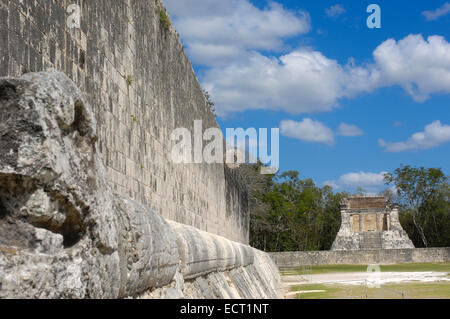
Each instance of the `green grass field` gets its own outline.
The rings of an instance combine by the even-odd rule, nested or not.
[[[357,286],[349,285],[332,284],[328,285],[322,284],[307,284],[292,287],[291,291],[325,290],[325,292],[302,293],[296,295],[296,299],[412,299],[450,299],[450,282],[435,282],[433,283],[413,283],[391,284],[384,285],[380,288],[367,288],[361,285]]]
[[[413,298],[416,299],[450,299],[450,282],[441,281],[429,283],[427,282],[416,282],[392,284],[385,284],[378,288],[368,288],[364,285],[324,284],[302,284],[291,287],[291,292],[301,291],[322,290],[324,292],[311,292],[301,293],[293,296],[299,299],[405,299]],[[366,272],[368,265],[326,265],[322,266],[313,266],[309,269],[304,267],[283,271],[282,276],[296,275],[357,272]],[[447,272],[450,278],[450,263],[417,263],[413,264],[380,265],[381,272],[424,272],[428,271],[443,272]]]
[[[380,265],[381,272],[418,272],[429,271],[446,272],[450,272],[450,263],[412,263],[408,264]],[[305,274],[305,271],[308,271],[308,274],[322,274],[326,273],[347,272],[366,272],[368,265],[323,265],[321,266],[312,266],[310,271],[300,267],[295,269],[282,271],[282,275],[300,275]]]

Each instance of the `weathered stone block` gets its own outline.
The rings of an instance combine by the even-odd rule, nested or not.
[[[137,295],[152,287],[161,287],[171,282],[178,265],[178,253],[175,236],[170,227],[159,214],[136,203],[113,195],[106,180],[106,172],[96,146],[96,124],[92,110],[82,94],[66,76],[56,71],[28,74],[19,79],[9,78],[0,80],[0,244],[0,270],[3,275],[0,279],[0,297],[49,298],[112,298]]]
[[[203,120],[204,129],[218,126],[216,119],[206,104],[201,87],[174,31],[161,29],[158,4],[147,0],[135,0],[131,7],[126,0],[81,2],[81,29],[69,29],[66,23],[68,2],[3,0],[0,9],[0,27],[0,43],[7,42],[8,46],[0,46],[0,52],[7,48],[7,54],[0,54],[0,76],[18,76],[31,71],[42,71],[50,65],[69,76],[88,95],[96,121],[101,153],[120,154],[133,164],[125,166],[122,162],[124,158],[103,156],[104,164],[125,176],[126,183],[120,184],[108,173],[108,183],[112,184],[112,189],[160,212],[163,216],[236,241],[248,243],[248,229],[249,225],[246,189],[232,171],[222,164],[178,165],[171,161],[170,154],[173,144],[170,137],[173,130],[182,127],[193,130],[194,120]],[[134,80],[129,85],[125,79],[129,77]],[[168,174],[171,179],[163,180],[164,173]]]
[[[363,265],[376,264],[416,263],[437,263],[450,262],[450,248],[427,248],[405,249],[362,250],[356,251],[345,250],[339,251],[316,251],[290,252],[270,253],[270,255],[278,266],[282,269],[297,268],[306,265],[325,265],[348,264],[359,264]]]

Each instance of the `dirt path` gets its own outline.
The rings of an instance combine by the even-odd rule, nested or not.
[[[304,275],[289,275],[283,276],[283,282],[288,287],[303,284],[330,284],[335,283],[339,284],[360,285],[366,282],[374,284],[377,283],[381,284],[407,282],[425,282],[446,281],[450,281],[450,278],[447,272],[381,272],[377,273],[357,272],[350,272],[348,273],[333,273]]]

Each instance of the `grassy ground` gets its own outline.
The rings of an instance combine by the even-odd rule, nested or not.
[[[346,299],[350,298],[389,299],[418,298],[422,299],[433,298],[441,298],[450,299],[450,282],[441,281],[430,283],[421,282],[399,283],[386,284],[381,286],[381,288],[368,288],[363,285],[323,284],[304,284],[291,287],[292,292],[298,291],[321,290],[325,292],[300,293],[296,295],[297,298],[304,299]],[[326,265],[322,266],[312,266],[311,268],[303,267],[282,272],[283,275],[298,275],[355,272],[366,272],[368,265]],[[450,278],[450,263],[416,263],[412,264],[379,265],[382,272],[422,272],[426,271],[447,272]]]
[[[322,274],[326,273],[347,272],[366,272],[368,265],[324,265],[322,266],[313,266],[309,269],[305,268],[297,268],[295,269],[282,271],[282,275],[301,275],[306,273],[311,274]],[[446,272],[450,272],[450,263],[413,263],[409,264],[380,265],[381,272],[418,272],[429,271]]]
[[[359,286],[335,284],[326,285],[322,284],[307,284],[292,287],[291,291],[325,290],[325,292],[303,293],[297,295],[297,299],[384,299],[407,299],[411,298],[430,299],[450,299],[450,282],[435,282],[433,283],[407,283],[382,285],[381,288],[367,288],[361,285]]]

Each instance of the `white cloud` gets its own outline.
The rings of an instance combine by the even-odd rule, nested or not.
[[[440,121],[436,121],[426,126],[424,132],[419,132],[414,134],[405,142],[387,142],[382,139],[379,140],[379,145],[385,149],[390,152],[399,152],[411,150],[420,150],[433,148],[450,141],[450,125],[442,125]]]
[[[441,17],[446,15],[450,13],[450,3],[448,2],[447,2],[439,8],[435,10],[429,10],[422,12],[422,13],[427,21],[431,21],[439,19]]]
[[[418,102],[422,102],[429,98],[429,95],[433,93],[450,93],[450,43],[446,41],[444,37],[438,36],[431,36],[426,40],[420,35],[410,35],[399,41],[391,39],[384,42],[374,51],[375,67],[380,74],[380,82],[376,84],[378,87],[385,86],[398,85],[402,87]]]
[[[332,180],[324,182],[324,185],[328,185],[336,189],[342,189],[353,190],[358,187],[361,187],[365,189],[370,192],[377,192],[383,187],[384,183],[384,176],[387,172],[384,171],[379,173],[365,172],[362,171],[358,172],[354,172],[346,174],[340,176],[338,180]]]
[[[435,93],[450,93],[450,43],[442,36],[431,36],[425,39],[420,35],[410,35],[398,41],[390,39],[380,44],[373,53],[373,62],[358,66],[350,56],[348,63],[344,65],[314,49],[302,47],[289,51],[286,39],[306,33],[311,29],[309,13],[302,11],[293,11],[286,9],[280,4],[272,1],[263,9],[258,8],[247,0],[163,0],[168,9],[191,59],[195,64],[205,66],[200,76],[201,83],[210,93],[216,105],[217,114],[222,117],[230,113],[254,109],[280,110],[294,114],[321,112],[330,111],[339,106],[339,102],[344,98],[353,98],[359,94],[372,92],[380,88],[390,86],[401,86],[418,102],[422,102]],[[339,4],[328,8],[331,14],[336,14],[344,9]],[[268,56],[269,51],[271,55],[288,52],[279,56]]]
[[[325,11],[326,15],[330,17],[335,17],[345,13],[346,11],[346,10],[343,5],[339,4],[337,4],[330,7],[331,8],[326,8]]]
[[[235,62],[238,60],[244,60],[248,58],[249,54],[248,52],[237,46],[230,45],[210,44],[203,43],[199,42],[194,42],[189,45],[188,49],[189,55],[191,60],[199,64],[206,65],[223,65]]]
[[[241,64],[237,63],[222,67],[216,67],[206,71],[203,80],[205,88],[210,92],[217,104],[216,110],[220,116],[230,112],[237,112],[246,109],[263,109],[282,110],[292,113],[310,113],[320,111],[329,111],[338,105],[337,99],[345,94],[343,84],[340,78],[345,76],[343,69],[336,61],[328,59],[319,52],[307,50],[299,50],[278,58],[269,58],[256,53],[245,63]]]
[[[234,61],[247,58],[249,52],[253,50],[273,50],[278,51],[284,47],[283,39],[309,32],[311,28],[309,14],[303,11],[294,12],[286,9],[280,4],[275,2],[270,2],[266,8],[262,9],[257,8],[247,0],[162,0],[171,14],[174,24],[181,34],[189,55],[193,62],[200,65],[214,66],[221,65]]]
[[[342,66],[335,60],[327,58],[321,52],[303,48],[298,49],[278,58],[274,57],[270,58],[256,52],[249,53],[246,62],[238,61],[225,66],[220,65],[207,69],[201,81],[211,94],[215,102],[218,115],[223,116],[231,112],[238,112],[250,109],[262,109],[281,110],[294,114],[330,111],[339,106],[339,100],[343,98],[352,98],[359,94],[372,92],[381,87],[401,86],[418,102],[424,102],[432,93],[450,93],[450,43],[440,36],[430,36],[426,40],[420,35],[410,35],[398,41],[391,39],[384,42],[374,50],[374,63],[356,67],[353,62]]]
[[[331,180],[327,180],[329,181],[326,181],[322,184],[325,186],[329,186],[336,190],[340,188],[340,186],[336,183],[338,182]]]
[[[287,137],[295,138],[301,141],[323,143],[329,145],[334,145],[335,141],[335,132],[319,121],[315,121],[309,118],[305,118],[300,123],[292,120],[283,120],[280,124],[280,130],[281,134]],[[341,123],[336,134],[348,137],[352,137],[364,135],[364,133],[358,126],[344,123]]]
[[[365,134],[364,133],[362,129],[355,125],[345,123],[341,123],[339,126],[337,133],[339,135],[351,137],[361,136]]]
[[[302,141],[323,143],[329,145],[333,145],[335,141],[333,131],[326,126],[321,122],[312,120],[307,117],[300,122],[289,120],[285,120],[280,123],[280,131],[283,136],[289,137],[298,139]]]

